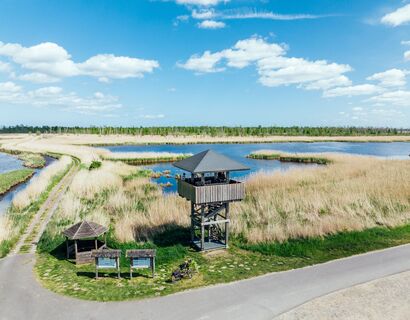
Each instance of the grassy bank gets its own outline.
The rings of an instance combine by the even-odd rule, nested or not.
[[[309,163],[323,164],[327,164],[331,163],[331,160],[327,158],[316,155],[294,154],[284,153],[272,150],[260,150],[262,151],[257,151],[248,155],[247,157],[252,159],[263,160],[277,160],[283,162]]]
[[[28,226],[31,220],[48,197],[49,193],[53,189],[69,170],[71,163],[61,158],[60,160],[47,167],[37,176],[31,181],[28,187],[18,193],[13,200],[13,203],[6,214],[0,218],[0,258],[1,258],[7,255],[17,242],[21,235]]]
[[[307,266],[374,250],[410,243],[410,225],[394,228],[374,228],[359,232],[347,232],[329,236],[323,238],[299,239],[281,243],[275,242],[259,244],[248,244],[237,238],[233,240],[231,248],[225,252],[202,254],[192,250],[187,244],[189,237],[189,231],[181,229],[174,233],[166,234],[168,242],[162,243],[158,240],[142,245],[134,242],[124,243],[119,243],[111,238],[108,243],[110,247],[125,250],[129,248],[148,247],[157,249],[157,270],[155,279],[151,279],[148,271],[142,271],[130,281],[129,275],[129,265],[127,259],[121,258],[121,280],[116,279],[116,273],[112,271],[104,272],[101,280],[94,280],[95,270],[93,265],[87,265],[77,266],[65,259],[65,247],[63,238],[52,242],[47,241],[47,234],[40,245],[41,252],[38,257],[35,269],[38,277],[43,285],[57,293],[88,300],[105,301],[114,301],[146,298],[165,295],[193,288],[244,279],[268,273],[288,270]],[[184,280],[175,284],[170,283],[171,272],[183,261],[189,258],[193,259],[197,266],[197,271],[192,280]]]
[[[15,170],[13,171],[0,174],[0,195],[4,194],[12,188],[17,185],[27,180],[34,174],[34,170],[28,169],[23,169],[19,170]]]
[[[41,154],[27,153],[22,153],[17,156],[18,158],[19,159],[23,161],[23,165],[26,167],[31,168],[41,168],[45,166],[46,162],[44,158]]]
[[[159,163],[173,162],[182,160],[192,155],[178,154],[162,155],[162,153],[149,153],[147,156],[146,153],[136,153],[133,155],[129,155],[120,153],[116,154],[117,153],[111,153],[111,155],[104,157],[105,160],[112,161],[120,161],[130,165],[146,165],[150,164]]]

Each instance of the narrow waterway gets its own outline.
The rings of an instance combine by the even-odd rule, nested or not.
[[[33,177],[40,173],[43,168],[39,169],[35,169],[35,173],[32,178],[27,181],[16,186],[0,197],[0,216],[7,212],[8,208],[9,208],[14,196],[20,191],[26,187]],[[4,153],[0,153],[0,173],[3,173],[24,168],[22,161],[13,156]],[[55,161],[55,159],[51,157],[45,157],[46,163],[45,167]]]

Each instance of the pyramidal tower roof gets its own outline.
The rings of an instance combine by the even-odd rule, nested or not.
[[[179,161],[172,164],[176,167],[192,173],[220,172],[227,171],[238,171],[249,170],[249,168],[236,161],[231,159],[224,155],[218,153],[212,150],[206,150],[190,157]]]
[[[78,239],[91,238],[97,237],[108,231],[108,228],[105,227],[93,222],[83,221],[72,226],[64,231],[63,230],[63,234],[72,240]]]

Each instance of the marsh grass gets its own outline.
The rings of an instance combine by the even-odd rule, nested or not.
[[[247,157],[252,159],[263,160],[277,160],[283,162],[311,163],[321,164],[322,165],[331,163],[330,159],[317,154],[308,154],[304,153],[296,154],[285,153],[273,150],[259,150],[261,151],[256,151],[248,155]]]
[[[0,248],[0,258],[1,258],[7,255],[17,242],[19,238],[29,224],[31,220],[41,206],[46,200],[50,192],[57,183],[63,178],[70,168],[71,162],[71,158],[67,159],[61,159],[44,169],[42,173],[49,169],[49,171],[41,178],[30,182],[30,184],[36,184],[36,181],[39,183],[38,189],[34,185],[33,189],[39,190],[43,191],[34,198],[32,198],[28,205],[20,208],[13,205],[6,214],[1,217],[0,222]],[[47,177],[48,185],[43,189],[43,183]],[[24,188],[20,193],[24,192]]]
[[[271,174],[259,173],[252,176],[246,181],[246,196],[243,202],[232,204],[232,221],[231,225],[233,233],[242,237],[251,243],[277,241],[282,242],[290,239],[319,237],[346,231],[358,231],[379,226],[393,227],[407,224],[410,218],[410,161],[402,160],[384,160],[367,157],[326,154],[321,156],[331,161],[330,165],[304,169],[296,169],[285,172],[276,172]]]
[[[41,171],[39,175],[35,176],[30,182],[27,187],[18,193],[13,199],[12,204],[17,210],[21,210],[29,206],[40,195],[46,190],[54,176],[63,171],[70,165],[72,161],[70,157],[64,155],[62,158],[48,166],[48,167]]]
[[[29,153],[22,153],[17,156],[18,158],[19,159],[23,161],[23,165],[26,167],[31,168],[40,168],[44,167],[46,163],[45,159],[41,154]]]
[[[4,194],[5,193],[15,186],[19,184],[28,180],[34,174],[34,170],[30,169],[19,169],[21,170],[16,170],[0,174],[0,195]]]

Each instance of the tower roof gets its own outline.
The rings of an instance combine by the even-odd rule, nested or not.
[[[93,222],[83,221],[72,226],[64,231],[63,230],[63,234],[72,240],[79,239],[92,238],[97,237],[108,231],[108,228],[105,227]]]
[[[229,158],[212,150],[206,150],[190,157],[173,163],[174,166],[189,172],[194,173],[216,172],[231,171],[238,171],[249,170],[249,168],[236,161]]]

